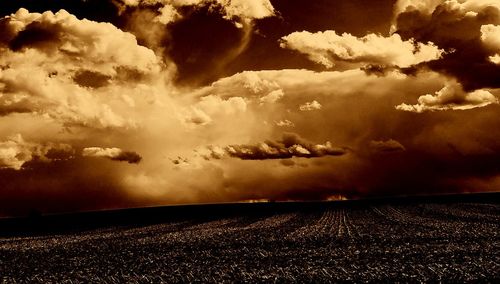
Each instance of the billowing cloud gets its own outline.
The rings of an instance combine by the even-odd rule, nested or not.
[[[488,24],[490,25],[485,25],[481,26],[481,39],[487,48],[489,48],[496,52],[500,52],[500,25],[494,25]]]
[[[421,65],[436,71],[455,77],[464,87],[468,91],[484,88],[499,88],[500,67],[491,60],[497,54],[492,48],[495,44],[496,26],[500,25],[500,2],[493,0],[453,0],[443,1],[430,0],[424,1],[401,0],[397,2],[394,20],[393,31],[398,34],[404,39],[414,39],[420,42],[426,42],[430,41],[446,51],[440,59]]]
[[[228,17],[240,17],[246,19],[260,19],[268,17],[273,16],[275,12],[273,6],[269,0],[256,0],[258,1],[250,0],[217,0],[217,4],[218,3],[223,6],[226,12]]]
[[[486,48],[494,54],[488,57],[491,62],[495,64],[500,64],[500,25],[493,25],[483,25],[481,28],[481,39]]]
[[[431,42],[427,43],[416,42],[411,39],[404,41],[397,33],[387,37],[374,34],[369,34],[360,38],[347,33],[339,35],[334,31],[328,31],[313,33],[304,31],[293,33],[282,38],[281,47],[296,50],[307,55],[313,61],[323,65],[329,68],[335,66],[336,62],[345,62],[375,64],[382,64],[391,66],[408,67],[419,63],[439,59],[443,51]]]
[[[497,4],[486,1],[409,1],[392,18],[386,14],[386,22],[358,16],[374,13],[371,9],[351,9],[349,24],[338,25],[345,20],[329,13],[330,18],[316,19],[301,10],[290,11],[291,1],[273,2],[280,17],[259,20],[270,13],[262,1],[232,1],[225,6],[216,1],[128,1],[119,15],[117,10],[79,13],[79,19],[66,12],[29,13],[25,9],[0,20],[0,182],[0,214],[24,214],[32,209],[48,212],[187,203],[270,199],[277,200],[300,200],[323,199],[338,195],[350,198],[372,196],[492,190],[497,183],[500,158],[497,73],[495,41]],[[280,48],[278,38],[287,35],[304,50]],[[306,58],[319,55],[336,70],[328,70]],[[417,115],[394,107],[406,106],[410,111],[422,111]],[[118,160],[137,164],[131,166],[106,160]],[[392,19],[394,26],[393,34],[386,34]],[[320,30],[330,30],[332,42]],[[430,111],[462,108],[469,111]]]
[[[306,103],[299,106],[299,110],[304,111],[308,111],[317,110],[321,109],[322,106],[321,105],[318,101],[315,100],[311,102],[306,102]]]
[[[128,82],[141,81],[160,73],[161,65],[153,51],[139,45],[133,35],[120,30],[110,24],[80,20],[63,10],[59,12],[31,13],[21,8],[18,12],[1,20],[3,28],[9,31],[8,36],[3,38],[0,44],[0,65],[3,69],[0,73],[0,115],[16,113],[30,113],[37,116],[46,115],[68,126],[89,126],[98,128],[121,127],[135,127],[134,121],[117,112],[118,109],[126,109],[127,103],[123,92],[114,92],[110,86],[117,85],[122,89]]]
[[[427,111],[450,110],[464,110],[482,107],[492,104],[498,104],[500,100],[487,90],[478,90],[471,92],[466,92],[459,83],[453,82],[448,84],[438,91],[433,95],[430,94],[424,95],[418,98],[418,104],[413,105],[401,104],[395,107],[399,110],[421,113]]]
[[[155,51],[159,57],[175,64],[176,75],[174,78],[176,83],[190,86],[207,84],[228,74],[227,66],[246,50],[252,39],[256,30],[255,25],[256,20],[274,16],[274,8],[268,0],[251,1],[245,0],[230,1],[226,0],[209,1],[205,0],[187,1],[155,1],[132,1],[125,5],[122,1],[115,1],[122,10],[121,18],[124,29],[136,35],[140,43]]]
[[[51,143],[45,144],[39,144],[30,142],[26,142],[20,134],[17,134],[6,138],[8,139],[0,142],[0,169],[7,168],[17,170],[21,170],[24,164],[35,159],[38,159],[44,161],[67,159],[72,158],[73,150],[68,144],[55,144]]]
[[[134,152],[130,151],[125,151],[119,148],[107,148],[93,147],[89,147],[82,150],[82,156],[87,157],[92,157],[107,158],[111,160],[118,161],[123,161],[127,162],[131,164],[137,164],[143,159],[140,155]]]
[[[64,10],[55,13],[49,12],[41,13],[31,13],[25,9],[20,9],[14,14],[2,20],[4,28],[10,33],[2,42],[14,51],[24,51],[34,48],[41,53],[55,57],[53,63],[61,63],[65,56],[77,56],[81,59],[82,68],[107,75],[116,75],[119,68],[128,69],[142,73],[158,72],[159,68],[157,59],[153,51],[138,45],[134,35],[122,31],[110,24],[78,19]]]

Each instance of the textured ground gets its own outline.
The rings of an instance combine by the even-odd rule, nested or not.
[[[334,203],[308,207],[239,215],[235,213],[217,217],[198,217],[180,218],[160,224],[125,225],[59,233],[22,234],[0,237],[0,282],[96,282],[102,283],[121,282],[143,283],[150,282],[190,282],[194,280],[205,282],[276,282],[329,282],[333,280],[376,281],[464,281],[485,280],[493,282],[500,280],[500,205],[496,203],[425,203],[411,204],[368,204],[353,206],[339,206]]]

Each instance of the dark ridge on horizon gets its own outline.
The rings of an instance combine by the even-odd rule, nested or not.
[[[324,201],[284,201],[227,203],[195,204],[160,206],[79,212],[43,215],[33,210],[28,216],[0,218],[0,235],[46,234],[65,233],[117,226],[143,226],[190,219],[209,219],[226,218],[232,216],[258,216],[269,214],[287,213],[296,211],[305,212],[329,208],[359,208],[373,205],[390,204],[399,204],[444,203],[500,203],[500,192],[490,192],[486,193],[477,193],[433,195],[379,197],[360,199]]]

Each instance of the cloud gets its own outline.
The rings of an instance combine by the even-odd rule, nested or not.
[[[270,0],[197,0],[189,1],[177,0],[173,1],[161,0],[152,0],[130,1],[114,0],[113,2],[121,12],[116,24],[125,30],[136,35],[140,44],[154,50],[159,57],[163,58],[170,68],[175,69],[176,74],[173,78],[176,84],[191,87],[195,85],[202,86],[233,73],[232,66],[239,63],[235,60],[246,51],[254,36],[257,32],[256,21],[276,15]]]
[[[217,119],[218,117],[240,113],[244,113],[247,109],[247,103],[244,98],[238,97],[233,97],[226,99],[214,95],[211,95],[200,98],[198,102],[192,105],[185,111],[184,120],[185,122],[200,125],[205,125],[210,124],[213,120],[213,118]]]
[[[280,100],[280,99],[284,97],[285,94],[284,94],[283,90],[279,89],[277,90],[271,91],[271,92],[264,96],[260,97],[260,103],[263,104],[273,104]]]
[[[153,51],[138,45],[134,35],[122,31],[108,23],[100,23],[78,19],[64,10],[61,10],[55,14],[49,11],[42,14],[32,13],[22,8],[14,14],[3,19],[6,28],[12,32],[8,40],[3,42],[13,51],[23,51],[27,49],[34,48],[46,55],[55,56],[54,64],[64,59],[65,55],[79,57],[83,68],[108,75],[115,75],[120,67],[143,73],[159,72],[158,61]]]
[[[223,7],[226,12],[227,17],[231,18],[234,17],[239,17],[245,19],[262,19],[268,17],[274,16],[275,14],[274,8],[269,0],[217,0],[217,3]]]
[[[439,60],[423,63],[418,68],[428,68],[455,78],[461,83],[466,91],[471,91],[484,88],[499,88],[500,66],[491,61],[491,57],[496,55],[491,45],[495,45],[495,26],[500,25],[500,2],[493,0],[473,0],[421,1],[400,0],[397,4],[394,19],[393,32],[397,33],[404,39],[414,39],[420,42],[432,42],[446,51]]]
[[[164,6],[158,9],[159,15],[154,18],[154,20],[164,25],[174,22],[180,17],[181,17],[173,5],[167,4],[164,5]]]
[[[269,0],[187,0],[175,0],[171,1],[161,0],[116,0],[115,3],[120,6],[124,5],[130,7],[135,7],[140,6],[144,7],[153,6],[155,7],[159,5],[162,6],[158,11],[162,14],[157,17],[161,21],[168,18],[167,23],[172,22],[172,15],[177,14],[176,10],[186,6],[192,6],[197,7],[207,6],[216,8],[221,6],[227,19],[238,18],[247,20],[260,19],[272,16],[275,14],[274,8]],[[166,7],[168,7],[168,11],[164,11]],[[163,14],[169,15],[167,17]]]
[[[314,158],[328,156],[340,156],[345,154],[348,152],[346,148],[334,147],[331,142],[328,141],[323,144],[315,144],[306,140],[294,133],[284,133],[280,141],[266,141],[254,145],[250,144],[246,145],[230,145],[223,148],[217,147],[209,147],[210,155],[204,157],[215,157],[219,159],[223,156],[222,153],[231,157],[238,158],[244,160],[256,160],[279,159],[288,159],[293,157]]]
[[[283,49],[276,60],[264,45],[251,55],[268,54],[262,65],[245,62],[240,56],[249,43],[258,44],[268,29],[280,34],[267,39],[279,49],[275,38],[299,30],[296,24],[284,29],[289,18],[283,18],[283,25],[272,26],[279,18],[257,21],[228,17],[220,6],[183,6],[172,19],[165,7],[164,23],[158,21],[165,3],[176,6],[171,1],[157,4],[128,7],[113,22],[117,25],[75,19],[63,13],[27,14],[0,20],[0,140],[5,142],[1,168],[0,214],[27,211],[34,208],[47,212],[185,203],[234,201],[267,198],[276,200],[321,199],[340,194],[349,198],[388,194],[416,194],[465,191],[471,186],[463,181],[483,181],[498,175],[500,147],[497,128],[500,123],[497,106],[475,107],[466,112],[450,111],[424,111],[417,116],[394,108],[409,101],[418,105],[423,94],[433,94],[422,105],[428,108],[477,106],[491,99],[486,93],[473,93],[482,90],[498,98],[498,90],[477,80],[479,88],[467,87],[450,70],[468,70],[468,66],[485,78],[496,76],[496,66],[488,59],[496,54],[481,38],[481,26],[495,25],[493,9],[479,8],[464,13],[451,7],[429,8],[430,13],[415,11],[447,31],[436,37],[430,24],[422,34],[418,29],[405,29],[409,14],[395,20],[404,50],[396,49],[386,57],[383,48],[376,52],[373,46],[397,39],[397,35],[364,37],[365,29],[355,27],[354,48],[348,58],[326,57],[337,66],[338,71],[325,71],[297,53]],[[395,55],[419,53],[413,46],[430,41],[445,51],[439,59],[404,68],[392,66],[391,62],[408,64]],[[244,68],[266,65],[263,71],[246,71],[229,76],[235,65]],[[131,27],[133,21],[155,39],[156,47]],[[133,167],[104,160],[138,161],[142,156],[141,162]],[[457,15],[463,19],[463,34],[454,30]],[[281,68],[308,67],[318,71],[299,69],[272,70],[276,65]],[[321,111],[302,112],[300,107],[315,109],[320,105]],[[294,134],[281,135],[292,124]],[[19,132],[25,140],[7,138]],[[111,144],[115,148],[87,147]],[[71,149],[86,149],[70,156]],[[136,37],[117,28],[136,32]],[[466,49],[477,50],[471,58]],[[338,41],[343,43],[346,37],[338,34]],[[182,81],[187,76],[197,81]],[[452,67],[445,64],[463,64]]]
[[[493,94],[486,90],[478,90],[471,92],[465,92],[460,84],[455,82],[449,83],[438,91],[433,95],[429,94],[418,97],[418,104],[413,105],[403,104],[396,106],[396,109],[405,111],[421,113],[427,111],[456,110],[465,110],[482,107],[492,104],[498,104],[499,100]]]
[[[391,139],[383,141],[385,140],[376,141],[378,140],[370,141],[370,142],[369,146],[371,150],[377,153],[388,153],[401,152],[406,150],[406,148],[399,142],[395,140]]]
[[[98,130],[88,128],[63,131],[48,118],[49,131],[43,119],[26,119],[24,113],[0,117],[0,137],[14,130],[40,141],[55,139],[71,143],[76,150],[92,145],[113,145],[120,149],[135,149],[144,159],[134,168],[78,155],[74,160],[33,166],[30,161],[30,172],[20,171],[14,180],[7,171],[0,171],[0,178],[9,181],[1,192],[0,207],[5,212],[32,208],[78,210],[82,208],[101,208],[205,202],[218,202],[265,198],[280,200],[301,199],[324,199],[334,194],[341,194],[349,198],[385,194],[405,194],[433,192],[460,192],[463,188],[456,178],[474,177],[480,179],[493,171],[498,163],[493,157],[499,147],[494,129],[498,123],[497,109],[488,108],[472,109],[465,117],[453,112],[422,113],[418,118],[396,110],[393,106],[441,88],[448,78],[434,72],[420,72],[414,77],[391,71],[382,77],[368,76],[361,70],[317,72],[306,70],[267,70],[241,73],[218,81],[206,87],[190,90],[162,89],[158,84],[139,84],[117,89],[130,96],[136,104],[130,113],[130,117],[141,116],[143,122],[139,128]],[[371,141],[388,142],[379,137],[391,137],[407,149],[394,155],[374,155],[374,149],[369,147]],[[192,107],[202,110],[210,119],[210,123],[202,125],[184,122],[186,111]],[[275,90],[282,90],[285,95],[275,103],[261,105],[260,98]],[[286,118],[294,123],[293,133],[282,137],[283,129],[274,123]],[[312,101],[321,102],[321,111],[301,112],[297,106]],[[156,100],[146,103],[138,99],[152,93],[171,100]],[[100,93],[99,88],[89,90],[107,99],[113,98],[113,93]],[[296,166],[284,166],[280,160],[294,160]],[[15,199],[24,201],[15,208],[7,206]],[[47,206],[36,201],[45,199],[54,201]],[[454,185],[440,186],[447,181],[453,181]],[[116,91],[112,83],[105,89]],[[31,183],[25,184],[29,177],[35,177]],[[75,192],[84,196],[76,200]]]
[[[490,56],[489,59],[491,62],[495,64],[500,65],[500,54],[498,54],[496,55]]]
[[[391,28],[391,32],[395,32],[397,29],[396,22],[399,15],[405,12],[412,11],[416,10],[422,12],[423,14],[430,15],[436,8],[436,7],[444,2],[444,0],[397,0],[394,6],[394,15],[393,22]]]
[[[51,143],[45,144],[39,144],[30,142],[26,142],[20,134],[17,134],[6,138],[8,139],[0,142],[0,169],[10,168],[16,170],[21,170],[26,163],[36,159],[43,161],[49,162],[53,160],[63,160],[71,158],[73,153],[71,146],[64,144],[55,144]]]
[[[235,145],[235,159],[228,159],[227,146],[219,146],[224,161],[213,161],[213,167],[220,169],[224,182],[224,192],[230,192],[239,198],[246,199],[261,197],[284,199],[299,195],[303,198],[316,198],[326,192],[342,194],[349,197],[385,194],[403,194],[439,192],[460,192],[466,189],[456,180],[465,176],[486,176],[495,171],[493,157],[500,147],[496,140],[497,132],[492,130],[498,122],[497,107],[473,108],[465,115],[457,111],[422,112],[417,119],[405,112],[396,110],[394,106],[409,100],[416,100],[424,94],[432,94],[450,82],[450,78],[439,73],[423,69],[414,75],[408,76],[395,71],[388,71],[385,76],[369,76],[362,70],[358,70],[315,72],[307,70],[275,70],[241,73],[220,80],[198,91],[197,95],[216,94],[225,99],[235,96],[246,98],[247,104],[247,119],[233,124],[231,119],[214,121],[213,127],[221,126],[206,144],[211,145]],[[283,129],[272,123],[266,124],[262,121],[279,121],[285,118],[294,122],[294,132],[313,141],[335,141],[337,145],[347,145],[353,154],[339,156],[334,159],[301,159],[308,167],[279,167],[269,161],[267,152],[275,153],[265,139],[281,135]],[[260,106],[259,98],[269,92],[269,88],[281,89],[286,95],[270,108]],[[305,101],[320,101],[323,109],[305,114],[297,108]],[[248,88],[249,82],[267,82],[259,88]],[[398,155],[385,155],[383,160],[380,155],[394,150]],[[242,124],[252,131],[241,134]],[[475,168],[482,160],[485,164],[479,169]],[[234,129],[238,134],[231,133],[227,129]],[[275,183],[261,182],[276,179]],[[495,95],[497,90],[486,90]],[[378,140],[389,136],[391,140]],[[246,160],[238,157],[248,155]],[[210,166],[201,164],[203,169]],[[247,141],[264,141],[251,143]]]
[[[490,24],[488,25],[483,25],[480,30],[481,32],[481,39],[486,47],[494,51],[495,52],[500,52],[500,25],[494,25]]]
[[[107,158],[111,160],[118,161],[122,161],[127,162],[131,164],[137,164],[143,159],[140,155],[134,152],[129,151],[125,151],[119,148],[107,148],[93,147],[89,147],[82,150],[82,156],[87,157],[92,157]]]
[[[1,19],[4,28],[10,31],[9,36],[3,39],[0,45],[0,90],[3,94],[0,98],[0,115],[7,115],[21,113],[28,113],[34,116],[47,116],[68,127],[74,126],[100,128],[132,128],[137,126],[135,121],[121,112],[128,108],[123,97],[133,89],[130,85],[149,81],[161,74],[162,66],[153,51],[139,45],[133,35],[122,31],[108,23],[100,23],[79,19],[63,10],[58,12],[30,13],[26,9],[21,9],[14,14]]]
[[[292,121],[285,119],[286,120],[282,120],[275,122],[277,126],[282,127],[295,127],[295,125]]]
[[[306,103],[299,106],[299,110],[304,111],[310,111],[317,110],[321,109],[322,105],[318,102],[315,100],[311,102],[306,102]]]
[[[500,25],[493,25],[485,25],[481,26],[481,39],[486,48],[494,54],[488,57],[489,61],[495,64],[500,64]]]
[[[396,17],[401,14],[405,12],[412,11],[418,11],[426,15],[430,15],[434,13],[438,7],[448,7],[456,10],[462,12],[477,12],[481,11],[484,7],[500,7],[500,4],[495,0],[445,0],[398,0],[394,6],[394,14]]]
[[[408,67],[419,63],[438,59],[442,55],[443,51],[430,42],[426,44],[415,41],[411,39],[404,41],[398,34],[394,34],[388,37],[372,34],[359,38],[348,33],[344,33],[340,36],[334,31],[328,31],[313,33],[305,31],[301,32],[295,32],[282,38],[281,47],[295,50],[308,55],[309,59],[323,65],[328,68],[332,68],[338,62],[347,62],[356,63],[393,65],[401,67]]]

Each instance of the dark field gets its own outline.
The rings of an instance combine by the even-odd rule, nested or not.
[[[478,197],[387,200],[355,202],[248,204],[188,206],[54,216],[2,221],[0,237],[0,282],[85,282],[109,283],[114,282],[146,283],[151,282],[191,282],[195,280],[203,282],[324,282],[347,280],[359,282],[376,281],[465,281],[484,280],[497,283],[500,278],[500,207],[497,194]]]

